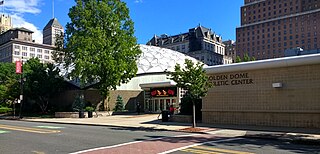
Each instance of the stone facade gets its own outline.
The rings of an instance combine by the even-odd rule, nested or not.
[[[219,124],[253,125],[274,126],[297,127],[320,128],[320,61],[313,63],[303,64],[309,60],[302,58],[294,58],[295,62],[300,61],[307,61],[300,64],[291,64],[283,60],[270,62],[266,61],[262,62],[264,68],[255,67],[254,63],[259,64],[259,62],[249,62],[238,67],[242,69],[229,69],[235,66],[226,67],[217,73],[208,73],[211,82],[216,86],[209,90],[208,94],[203,100],[202,115],[204,123]],[[278,66],[281,62],[282,64]]]

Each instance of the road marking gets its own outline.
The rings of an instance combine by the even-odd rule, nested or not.
[[[41,128],[54,129],[61,129],[65,127],[61,127],[51,126],[37,126],[35,127]]]
[[[209,151],[202,150],[190,149],[184,149],[180,150],[180,151],[192,153],[201,154],[224,154],[224,153]]]
[[[80,151],[72,153],[69,154],[78,154],[85,153],[93,151],[107,149],[114,148],[118,147],[132,144],[137,143],[143,142],[146,141],[159,140],[167,138],[171,138],[169,137],[162,137],[158,138],[154,138],[140,141],[126,142],[128,143],[119,144],[111,146],[102,147],[90,149]],[[185,134],[187,135],[182,135],[172,136],[175,137],[182,137],[195,136],[202,135],[200,134]]]
[[[22,131],[26,132],[39,133],[45,134],[46,133],[57,133],[61,132],[59,130],[55,130],[41,129],[36,128],[24,127],[15,126],[5,125],[0,125],[0,128],[10,130]]]
[[[6,131],[0,130],[0,134],[4,133],[8,133],[10,131]]]
[[[45,154],[45,152],[36,151],[32,151],[33,153],[38,154]]]
[[[160,153],[158,154],[166,154],[171,153],[176,151],[180,151],[180,150],[189,148],[191,147],[203,145],[203,144],[216,143],[222,142],[229,141],[239,140],[243,138],[232,138],[230,139],[224,139],[215,141],[211,141],[200,143],[195,144],[191,145],[178,148],[170,150]]]
[[[254,154],[254,153],[239,151],[232,150],[222,149],[210,147],[198,146],[193,147],[191,148],[205,150],[220,152],[223,152],[233,154]]]

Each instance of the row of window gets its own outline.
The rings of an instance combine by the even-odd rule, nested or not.
[[[40,54],[37,54],[37,55],[33,53],[29,53],[29,55],[31,58],[36,57],[40,59],[44,58],[45,59],[49,60],[50,58],[50,56],[48,55],[44,55],[44,56]],[[28,55],[28,53],[26,52],[22,52],[22,56],[27,57]],[[18,51],[14,51],[14,55],[18,55],[19,57],[20,53],[19,51]]]
[[[22,46],[21,48],[23,51],[27,51],[28,49],[28,47],[26,46]],[[15,45],[14,48],[15,49],[20,50],[20,47],[19,45]],[[42,53],[43,51],[43,49],[37,49],[37,53]],[[30,51],[33,52],[35,52],[35,48],[31,47],[30,46]],[[50,54],[50,51],[48,50],[44,50],[45,55],[46,54]]]

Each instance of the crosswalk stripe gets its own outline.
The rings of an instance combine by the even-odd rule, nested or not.
[[[59,130],[55,130],[41,129],[36,128],[24,127],[15,126],[5,125],[0,125],[0,128],[8,130],[24,131],[26,132],[41,133],[56,133],[60,132]]]
[[[37,126],[35,127],[41,128],[54,129],[60,129],[65,127],[50,126]]]
[[[221,152],[224,152],[232,154],[254,154],[254,153],[239,151],[232,150],[222,149],[210,147],[198,146],[193,147],[191,148],[206,150]]]

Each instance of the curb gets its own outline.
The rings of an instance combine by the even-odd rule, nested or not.
[[[189,132],[181,130],[174,130],[162,128],[147,127],[139,126],[141,127],[127,126],[118,126],[114,125],[100,124],[80,123],[64,122],[45,121],[33,121],[26,119],[16,119],[20,121],[31,122],[46,123],[63,124],[77,125],[88,126],[101,126],[115,128],[119,128],[131,130],[137,130],[154,131],[166,131],[183,132],[188,133],[205,134],[209,134],[206,132],[210,131],[210,130],[203,132]]]
[[[318,139],[314,138],[314,139],[308,137],[311,137],[307,135],[301,136],[287,135],[284,133],[280,133],[278,134],[247,134],[242,137],[244,138],[261,139],[273,140],[286,141],[295,144],[313,145],[320,145],[320,139]]]

